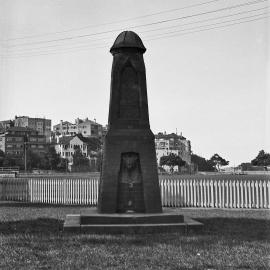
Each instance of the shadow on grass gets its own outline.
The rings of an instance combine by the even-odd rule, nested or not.
[[[195,232],[189,232],[188,235],[191,236],[206,236],[208,235],[220,237],[233,239],[252,240],[270,240],[270,220],[255,219],[245,218],[200,218],[202,219],[196,219],[204,224],[203,228],[199,231]],[[4,222],[0,222],[0,233],[5,234],[23,234],[28,233],[33,234],[37,233],[46,234],[53,234],[57,235],[63,231],[63,220],[50,218],[37,218],[39,219]],[[153,237],[150,235],[143,235],[136,235],[136,239],[132,239],[136,242],[138,239],[138,245],[142,239],[147,239]],[[174,234],[180,235],[180,233],[172,233],[172,238]],[[112,237],[115,241],[117,237]],[[152,240],[156,239],[154,236]],[[102,237],[99,239],[102,240]]]
[[[65,208],[71,208],[69,207],[76,208],[90,208],[95,207],[97,206],[83,205],[75,205],[66,204],[68,205],[59,204],[55,204],[47,203],[49,204],[43,203],[35,203],[21,202],[17,202],[11,201],[13,202],[0,202],[0,207],[24,207],[28,208],[27,207],[31,208],[35,207],[42,208],[49,208],[47,207],[54,208],[60,208],[58,207]]]
[[[270,240],[270,220],[257,219],[245,218],[199,218],[201,219],[196,219],[204,224],[201,232],[195,234],[209,235],[213,235],[234,238],[246,239],[244,240],[252,239],[262,240],[264,239]]]
[[[0,222],[0,233],[3,234],[14,234],[14,233],[18,234],[33,233],[56,234],[60,232],[62,230],[63,226],[63,221],[61,220],[49,218],[40,218],[31,220],[11,221],[5,222]]]

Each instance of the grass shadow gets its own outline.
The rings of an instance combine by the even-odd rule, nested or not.
[[[261,240],[265,239],[270,240],[270,220],[259,219],[245,218],[200,218],[196,219],[204,224],[201,232],[196,233],[203,235],[213,235],[225,237],[236,238],[245,240],[254,239]]]
[[[223,238],[245,240],[270,240],[270,220],[245,218],[201,218],[197,220],[203,223],[204,225],[200,231],[190,231],[186,236],[214,236],[219,238]],[[5,235],[16,234],[51,234],[58,235],[62,233],[64,220],[53,218],[38,218],[34,219],[14,221],[0,222],[0,233]],[[179,236],[183,236],[183,233],[165,233],[161,234],[155,234],[161,237],[155,237],[151,234],[125,235],[104,235],[94,239],[99,243],[106,243],[106,241],[112,242],[125,239],[125,241],[129,241],[136,245],[140,245],[149,242],[157,241],[160,242],[160,240],[168,242]],[[88,239],[86,236],[85,241]]]
[[[56,234],[60,232],[62,230],[63,226],[63,221],[58,219],[48,218],[36,218],[38,219],[28,220],[12,221],[4,222],[0,222],[0,233],[3,234],[7,235],[12,234],[33,234],[37,233],[52,234]]]
[[[19,207],[34,208],[32,207],[45,208],[49,208],[47,207],[54,208],[60,208],[58,207],[65,208],[71,208],[69,207],[76,208],[94,208],[97,206],[85,205],[75,205],[77,204],[72,205],[68,204],[64,205],[64,204],[41,203],[37,203],[21,202],[10,201],[8,202],[0,202],[0,208],[3,207],[15,207],[13,208]]]

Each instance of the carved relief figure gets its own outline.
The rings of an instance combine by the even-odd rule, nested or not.
[[[142,183],[142,178],[140,166],[140,162],[138,153],[129,152],[127,153],[123,153],[121,159],[121,164],[119,176],[118,200],[118,212],[134,211],[135,212],[144,212],[143,188]]]

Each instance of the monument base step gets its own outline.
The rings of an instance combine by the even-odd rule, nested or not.
[[[64,225],[64,232],[90,233],[97,234],[111,234],[134,233],[152,233],[175,232],[187,233],[191,231],[197,231],[202,228],[203,224],[185,216],[185,217],[174,211],[167,210],[162,213],[154,214],[129,213],[121,214],[103,214],[97,213],[96,209],[91,209],[83,213],[72,215],[67,215]]]

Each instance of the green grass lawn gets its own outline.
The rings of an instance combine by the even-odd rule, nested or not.
[[[77,207],[68,207],[29,205],[17,203],[9,203],[1,202],[0,207],[0,269],[270,269],[270,210],[231,210],[209,209],[178,209],[185,215],[195,218],[205,224],[202,232],[185,235],[174,233],[170,234],[138,235],[90,235],[66,234],[61,231],[66,214],[77,213],[87,208]]]

